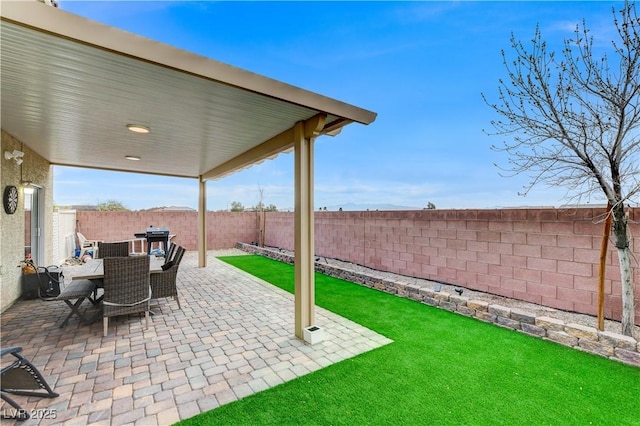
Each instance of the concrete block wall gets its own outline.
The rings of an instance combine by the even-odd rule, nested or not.
[[[597,278],[604,209],[592,208],[569,209],[436,210],[408,211],[315,212],[315,251],[317,255],[344,260],[379,270],[443,282],[565,310],[595,315],[597,307]],[[78,211],[79,227],[87,238],[115,241],[133,238],[134,233],[144,231],[149,225],[169,227],[177,242],[192,250],[197,249],[197,212],[90,212]],[[207,244],[210,249],[234,247],[237,242],[258,242],[258,220],[256,212],[208,212],[207,217],[208,226]],[[265,245],[293,250],[294,245],[294,213],[266,212],[265,217]],[[621,316],[621,295],[618,259],[614,244],[611,239],[606,259],[605,296],[605,317],[618,320]],[[640,209],[631,209],[629,216],[632,254],[635,261],[636,323],[640,323],[640,268],[636,267],[640,254],[640,247],[633,237],[640,234]]]
[[[85,211],[77,211],[76,216],[79,230],[86,238],[110,242],[133,239],[135,233],[145,232],[149,226],[155,226],[168,227],[175,236],[172,241],[184,246],[188,250],[197,250],[198,240],[198,214],[192,211],[165,212],[130,211],[114,212]],[[233,248],[238,241],[247,242],[257,241],[256,212],[208,212],[206,220],[208,229],[207,238],[207,248],[212,249]]]
[[[595,315],[597,310],[597,281],[604,209],[590,208],[568,209],[437,210],[409,211],[315,212],[315,254],[360,264],[374,269],[443,282],[565,310]],[[612,237],[606,259],[605,294],[605,317],[619,320],[621,315],[621,296],[619,264]],[[268,213],[265,244],[291,250],[293,246],[293,215],[289,213]],[[632,239],[630,247],[635,259],[640,258],[640,247],[633,237],[640,234],[640,210],[631,208],[629,220]],[[640,323],[640,268],[635,267],[636,323]]]

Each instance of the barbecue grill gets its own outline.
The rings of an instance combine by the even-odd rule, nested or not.
[[[149,255],[151,251],[152,243],[156,242],[163,245],[164,252],[166,253],[168,249],[169,233],[169,227],[150,227],[143,233],[138,233],[134,234],[136,238],[146,238],[148,253]]]

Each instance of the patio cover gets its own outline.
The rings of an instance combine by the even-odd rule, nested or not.
[[[302,328],[313,324],[313,140],[320,135],[336,135],[343,126],[353,122],[368,124],[375,120],[375,113],[259,75],[74,15],[36,1],[3,2],[1,10],[1,128],[22,142],[52,164],[195,178],[200,182],[199,213],[199,240],[200,266],[206,265],[205,181],[218,178],[285,151],[294,149],[295,159],[296,259],[296,334],[302,338]],[[128,124],[144,125],[151,130],[149,134],[135,134],[126,129]],[[139,161],[126,160],[126,156],[138,157]]]

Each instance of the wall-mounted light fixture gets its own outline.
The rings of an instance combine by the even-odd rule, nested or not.
[[[7,160],[11,160],[13,159],[18,165],[22,164],[24,155],[24,152],[18,150],[15,150],[11,151],[5,151],[4,154],[4,158]]]
[[[25,180],[21,181],[21,185],[23,189],[23,193],[26,195],[30,195],[34,193],[35,191],[35,189],[32,182],[30,181],[23,181]]]
[[[132,155],[127,155],[126,154],[125,159],[132,161],[140,161],[141,159],[141,157]]]

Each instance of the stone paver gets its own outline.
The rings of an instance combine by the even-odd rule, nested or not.
[[[390,343],[389,339],[328,311],[316,307],[316,324],[324,330],[324,341],[311,347],[294,336],[294,312],[292,295],[217,260],[210,253],[207,268],[197,268],[197,253],[185,254],[178,276],[182,311],[173,299],[161,299],[152,303],[153,316],[149,329],[144,331],[144,318],[133,315],[110,319],[110,334],[103,338],[101,321],[84,327],[73,320],[62,330],[59,326],[69,308],[61,302],[34,300],[17,302],[1,315],[1,346],[22,346],[23,355],[32,361],[60,396],[54,400],[15,396],[15,400],[27,409],[55,410],[55,419],[30,419],[21,425],[124,425],[162,425],[176,422],[354,356]],[[73,275],[73,268],[65,268],[66,281]],[[0,410],[12,410],[3,401]]]

